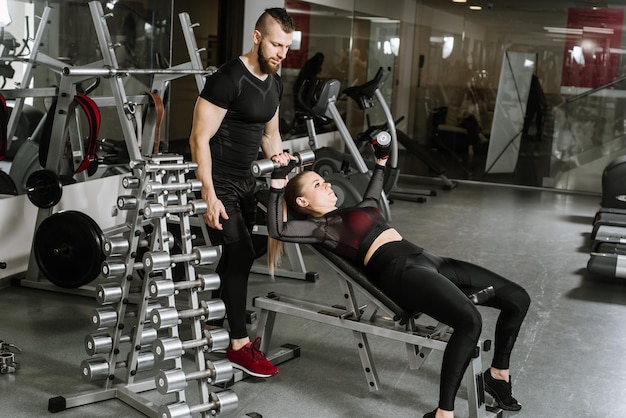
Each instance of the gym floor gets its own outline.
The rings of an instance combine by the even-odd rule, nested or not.
[[[626,363],[623,352],[626,343],[623,320],[626,316],[626,290],[622,279],[591,277],[584,269],[589,258],[588,245],[592,219],[599,205],[599,196],[567,194],[464,182],[452,191],[437,190],[439,195],[422,204],[396,200],[391,206],[394,225],[406,238],[439,254],[475,262],[496,271],[525,286],[532,298],[532,305],[512,358],[513,393],[524,406],[519,413],[504,412],[504,417],[557,418],[586,417],[626,417]],[[278,315],[271,346],[290,343],[301,347],[301,357],[280,364],[280,373],[269,379],[245,379],[232,386],[240,401],[234,417],[254,416],[253,411],[265,418],[316,417],[420,417],[436,406],[441,353],[434,352],[419,371],[409,370],[403,346],[377,337],[369,339],[382,386],[377,393],[368,390],[351,333],[317,323]],[[52,414],[47,411],[48,399],[59,395],[70,396],[97,389],[99,385],[82,381],[78,364],[88,357],[83,347],[84,336],[93,332],[90,322],[91,311],[98,306],[94,298],[16,286],[0,289],[0,338],[23,349],[16,356],[21,366],[17,373],[0,375],[1,417],[125,417],[144,416],[118,399],[94,403]],[[274,291],[312,300],[341,303],[338,284],[329,267],[303,248],[307,270],[320,272],[317,283],[277,277],[273,283],[267,276],[253,274],[250,278],[249,298]],[[492,338],[496,312],[487,308],[480,308],[484,318],[483,338]],[[456,403],[456,417],[468,417],[466,393],[462,384]],[[165,402],[154,390],[144,395],[158,405]],[[427,187],[404,177],[402,186],[420,189]],[[489,364],[491,351],[482,354],[485,369]]]

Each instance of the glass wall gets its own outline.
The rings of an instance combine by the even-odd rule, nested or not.
[[[624,152],[625,97],[622,67],[626,64],[623,46],[624,5],[611,5],[600,8],[576,8],[563,1],[501,1],[483,4],[480,10],[470,9],[470,3],[456,3],[451,0],[429,0],[382,2],[360,0],[341,2],[288,0],[285,5],[297,18],[302,34],[300,48],[290,52],[283,73],[287,86],[293,86],[306,61],[319,53],[325,57],[317,78],[337,78],[343,87],[362,83],[363,77],[370,80],[380,66],[391,68],[391,77],[383,87],[396,119],[405,116],[397,127],[452,178],[592,192],[601,192],[601,174],[609,162]],[[368,123],[364,113],[346,99],[337,103],[353,136],[363,130]],[[283,129],[286,137],[303,134],[296,129],[293,92],[282,105]],[[401,152],[401,168],[405,174],[429,175],[433,173],[407,150]]]
[[[413,143],[411,149],[401,147],[399,165],[403,174],[431,176],[434,172],[415,153],[426,156],[451,178],[594,192],[601,192],[601,175],[608,162],[625,153],[626,109],[624,42],[624,6],[608,4],[601,8],[577,8],[562,0],[528,1],[503,0],[482,4],[482,10],[472,10],[469,3],[456,3],[451,0],[397,0],[389,3],[378,0],[285,0],[285,5],[296,21],[298,32],[282,70],[286,90],[281,107],[281,130],[285,139],[307,136],[305,126],[299,117],[297,97],[303,79],[337,79],[343,89],[372,79],[380,67],[391,70],[381,90],[401,133]],[[116,53],[121,67],[148,68],[179,64],[187,60],[177,16],[178,11],[189,11],[193,22],[201,24],[196,31],[199,46],[208,48],[207,56],[215,55],[218,0],[199,2],[191,0],[101,0],[102,5],[114,15],[107,22],[117,46]],[[69,65],[90,65],[101,58],[86,0],[60,1],[8,1],[12,22],[4,27],[0,74],[7,90],[20,80],[22,64],[16,55],[27,54],[39,23],[38,18],[46,4],[56,9],[47,40],[40,48],[43,53]],[[187,79],[170,93],[177,104],[177,123],[167,128],[174,139],[186,139],[190,128],[192,108],[197,92],[192,79]],[[378,106],[365,111],[344,97],[336,104],[353,137],[371,125],[385,122]],[[37,65],[34,88],[57,86],[59,75],[44,65]],[[149,87],[149,76],[126,77],[128,94],[142,93]],[[105,123],[102,136],[120,139],[119,124]],[[334,130],[334,124],[319,120],[316,127],[320,132]],[[28,103],[45,113],[46,107],[43,98]],[[104,109],[104,120],[117,118],[114,111]],[[106,94],[107,82],[100,83],[98,94]]]

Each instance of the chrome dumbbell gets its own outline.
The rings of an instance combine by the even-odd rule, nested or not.
[[[105,237],[102,246],[104,255],[108,257],[115,256],[126,256],[130,250],[130,242],[124,237],[117,236],[115,237]],[[150,242],[146,239],[140,239],[137,244],[137,248],[146,248],[150,246]],[[170,249],[174,246],[174,238],[171,232],[167,231],[168,238],[165,241],[167,242]]]
[[[143,255],[143,267],[147,273],[164,270],[173,266],[173,264],[181,262],[192,262],[196,265],[201,265],[215,263],[219,258],[218,247],[214,246],[199,246],[193,248],[191,252],[186,254],[177,254],[173,255],[166,251],[148,252]]]
[[[221,281],[219,275],[214,273],[197,275],[197,280],[189,281],[183,281],[175,282],[171,280],[152,279],[148,285],[150,296],[152,298],[168,297],[176,294],[183,289],[195,289],[200,292],[219,289]]]
[[[101,268],[101,272],[104,278],[109,279],[121,278],[126,275],[127,268],[127,264],[122,261],[109,260],[105,260],[102,264]],[[133,270],[140,270],[144,269],[144,264],[141,262],[136,262],[132,264]]]
[[[157,391],[163,395],[183,390],[187,387],[188,382],[193,380],[206,379],[208,383],[213,385],[221,383],[228,382],[233,376],[233,370],[232,363],[228,360],[218,360],[214,362],[206,361],[206,369],[195,372],[185,373],[182,369],[164,370],[159,371],[155,378]]]
[[[109,353],[113,351],[113,338],[110,334],[94,335],[90,334],[85,337],[84,342],[86,352],[90,355]],[[141,337],[138,342],[139,348],[153,343],[158,337],[157,329],[148,328],[144,328],[141,333]],[[134,336],[129,335],[120,336],[120,343],[132,343],[134,339]]]
[[[91,320],[93,325],[98,329],[113,327],[118,325],[118,315],[116,310],[110,307],[104,307],[102,308],[97,308],[92,311]],[[161,303],[149,303],[146,307],[146,316],[154,310],[162,307]],[[126,311],[125,317],[129,318],[138,316],[136,311]]]
[[[89,382],[110,378],[110,366],[107,360],[99,357],[95,357],[81,361],[81,374],[84,381]],[[137,372],[154,369],[155,362],[153,353],[149,352],[145,352],[137,354],[137,367],[133,370]],[[115,369],[127,368],[130,362],[130,353],[128,357],[125,361],[116,362]]]
[[[101,305],[105,305],[117,303],[122,300],[123,294],[123,290],[121,286],[117,283],[105,283],[96,285],[96,301]],[[129,294],[137,294],[142,291],[140,287],[131,287],[129,290]]]
[[[154,203],[146,205],[144,208],[143,214],[146,219],[159,218],[172,214],[181,213],[187,213],[191,215],[202,214],[206,212],[208,208],[207,204],[204,200],[198,199],[190,201],[188,204],[182,205],[170,205],[166,206],[159,203]]]
[[[212,351],[226,349],[230,343],[229,332],[223,329],[220,328],[216,329],[203,331],[204,337],[198,340],[182,341],[178,338],[173,337],[167,338],[162,338],[155,340],[152,344],[152,351],[159,362],[177,358],[183,355],[185,350],[202,347],[203,351]]]
[[[275,162],[271,159],[263,159],[261,160],[253,161],[251,165],[251,169],[252,173],[255,177],[259,177],[266,174],[271,172],[275,169],[279,168],[281,165]],[[306,151],[295,152],[293,155],[296,160],[296,166],[303,166],[308,165],[313,163],[315,159],[315,153],[311,150],[304,150]]]
[[[187,318],[200,317],[200,319],[206,321],[211,320],[222,319],[225,315],[225,306],[223,301],[219,299],[212,299],[214,300],[201,301],[202,308],[179,311],[175,308],[159,308],[155,309],[150,312],[150,321],[156,329],[170,328],[178,325],[183,319]]]
[[[193,414],[199,414],[208,412],[212,415],[228,414],[235,411],[238,406],[238,399],[236,394],[231,390],[226,390],[221,392],[212,392],[210,395],[210,402],[206,404],[202,404],[194,406],[190,406],[184,402],[180,402],[167,405],[162,405],[159,409],[159,417],[166,418],[178,418],[189,417]]]
[[[201,190],[202,184],[201,180],[191,179],[193,180],[188,180],[184,183],[171,183],[149,182],[146,185],[144,189],[147,195],[174,192],[178,191],[191,192],[197,191]]]

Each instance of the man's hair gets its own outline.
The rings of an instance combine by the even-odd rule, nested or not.
[[[286,10],[283,8],[267,8],[261,15],[257,21],[255,26],[255,30],[257,30],[263,34],[267,33],[267,28],[270,23],[270,19],[272,19],[280,24],[282,30],[287,33],[292,33],[295,29],[295,24],[292,18],[288,15]]]

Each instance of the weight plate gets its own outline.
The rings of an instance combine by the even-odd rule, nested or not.
[[[0,171],[0,195],[10,195],[14,196],[18,194],[17,186],[13,180],[8,174],[1,170]]]
[[[26,182],[26,189],[29,200],[36,206],[40,208],[49,208],[57,204],[60,200],[62,196],[62,185],[59,176],[50,170],[43,169],[34,172],[29,176]]]
[[[36,261],[42,274],[55,285],[65,288],[76,288],[89,283],[98,277],[104,257],[102,250],[102,231],[92,219],[85,214],[77,211],[63,211],[50,216],[43,221],[38,228],[34,237],[33,248]]]

